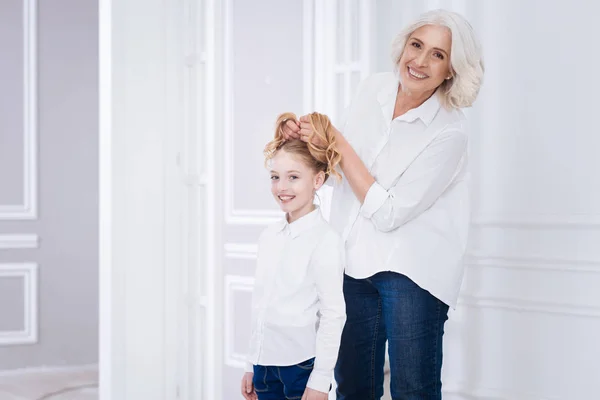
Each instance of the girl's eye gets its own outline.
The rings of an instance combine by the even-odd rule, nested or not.
[[[270,180],[271,179],[272,180],[276,180],[280,178],[277,176],[271,176]]]
[[[291,175],[290,178],[290,180],[294,180],[299,178],[298,177],[294,175]]]
[[[444,59],[443,53],[442,55],[440,52],[436,52],[435,54],[434,52],[434,56],[442,60]]]

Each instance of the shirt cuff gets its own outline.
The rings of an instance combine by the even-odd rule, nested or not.
[[[245,372],[249,372],[253,373],[254,371],[254,365],[252,363],[246,362],[245,365],[245,369],[244,367]]]
[[[375,212],[380,209],[388,198],[389,194],[381,185],[376,182],[374,182],[371,186],[367,192],[366,196],[360,211],[365,218],[370,219]]]
[[[317,391],[325,393],[329,393],[331,387],[332,377],[319,374],[313,371],[311,374],[307,384],[307,387]]]

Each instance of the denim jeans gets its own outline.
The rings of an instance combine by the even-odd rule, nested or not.
[[[394,400],[441,400],[442,337],[449,307],[405,276],[394,272],[381,272],[367,279],[354,279],[348,276],[344,276],[344,292],[347,310],[347,321],[342,335],[340,351],[335,371],[338,400],[379,400],[383,395],[385,348],[386,340],[388,343],[391,374],[391,395]]]
[[[275,366],[268,366],[254,365],[254,371],[253,384],[259,400],[284,400],[301,399],[304,393],[309,378],[314,366],[314,358],[313,358],[296,365],[283,367]]]

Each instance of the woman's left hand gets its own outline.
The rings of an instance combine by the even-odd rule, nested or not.
[[[307,387],[302,397],[302,400],[327,400],[328,398],[328,394],[323,392],[318,391]]]
[[[311,125],[309,115],[304,116],[300,117],[300,132],[299,130],[300,139],[305,142],[309,142],[309,139],[314,132]],[[311,141],[315,146],[324,147],[328,145],[323,141],[316,135],[314,135]],[[332,125],[332,129],[336,129]]]

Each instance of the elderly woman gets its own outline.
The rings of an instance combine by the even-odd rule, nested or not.
[[[425,13],[397,36],[392,45],[394,73],[375,74],[360,84],[341,131],[336,129],[335,134],[342,157],[341,168],[345,180],[334,187],[330,221],[346,242],[347,263],[344,288],[347,311],[347,319],[335,372],[338,400],[379,399],[383,394],[385,348],[388,341],[391,375],[391,394],[393,399],[441,399],[442,338],[449,307],[455,307],[463,275],[462,258],[466,247],[469,222],[469,196],[467,186],[467,124],[461,109],[472,105],[478,94],[484,71],[480,46],[469,23],[461,16],[448,11],[438,10]],[[313,140],[311,124],[303,117],[298,121],[288,121],[285,134],[290,138]]]

